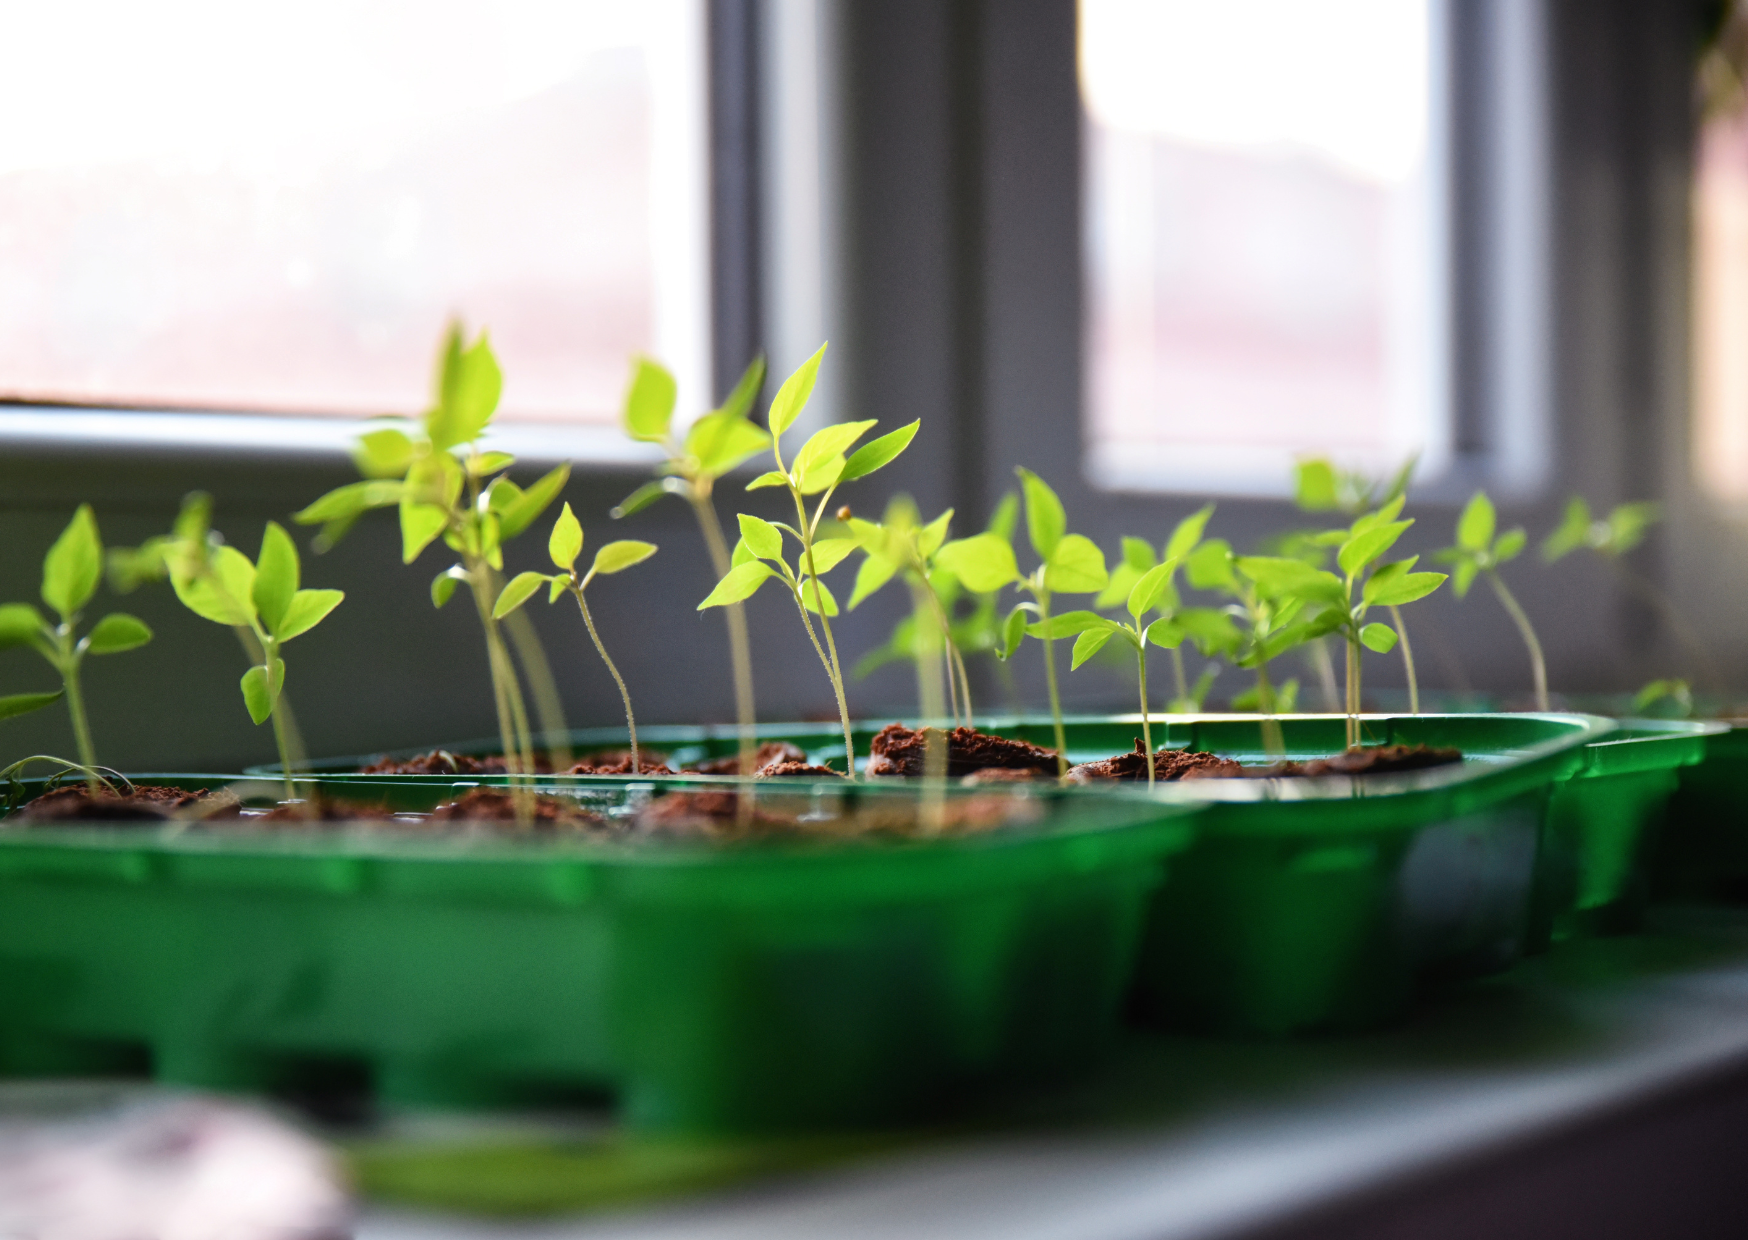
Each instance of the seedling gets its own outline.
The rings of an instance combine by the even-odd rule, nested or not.
[[[1154,606],[1161,618],[1171,622],[1183,608],[1175,580],[1177,566],[1182,564],[1200,543],[1215,506],[1210,504],[1178,523],[1159,556],[1144,539],[1129,537],[1122,539],[1122,559],[1111,571],[1107,586],[1094,602],[1094,609],[1103,611],[1124,603],[1136,583],[1160,563],[1173,563],[1173,568]],[[1199,710],[1213,677],[1205,670],[1193,693],[1187,680],[1180,640],[1170,643],[1175,693],[1167,710],[1178,713],[1193,713]]]
[[[626,684],[601,641],[588,608],[584,592],[595,576],[616,574],[655,555],[657,547],[651,543],[626,539],[605,544],[595,555],[589,570],[579,577],[575,566],[584,546],[584,532],[567,502],[549,535],[548,555],[560,572],[549,575],[531,571],[518,574],[500,594],[494,606],[494,617],[501,619],[511,614],[543,586],[548,586],[548,603],[554,603],[567,589],[575,598],[592,641],[619,689],[626,715],[634,775],[641,771],[634,715]]]
[[[1542,647],[1527,615],[1499,574],[1499,567],[1522,553],[1527,541],[1524,529],[1516,528],[1495,536],[1497,519],[1494,506],[1484,492],[1476,492],[1460,515],[1456,528],[1456,544],[1437,553],[1436,560],[1453,566],[1453,588],[1459,598],[1465,597],[1477,576],[1484,574],[1522,637],[1530,657],[1536,710],[1546,712],[1549,708],[1546,668]]]
[[[973,727],[971,688],[954,636],[948,606],[940,590],[950,576],[935,563],[954,512],[950,508],[928,524],[919,524],[917,511],[908,499],[900,498],[890,503],[883,523],[854,518],[847,508],[839,511],[864,555],[848,606],[853,611],[862,601],[901,574],[912,595],[914,622],[911,629],[919,676],[919,703],[924,719],[940,718],[938,661],[943,649],[946,655],[948,695],[954,721]]]
[[[203,566],[179,555],[168,560],[171,583],[182,603],[200,617],[234,628],[247,627],[260,647],[262,660],[246,670],[239,684],[247,711],[257,726],[272,719],[288,801],[294,798],[293,763],[283,714],[279,707],[286,676],[282,645],[313,629],[345,598],[341,590],[300,588],[301,569],[296,545],[280,524],[269,521],[266,526],[258,559],[253,564],[243,553],[225,544],[205,546]]]
[[[742,538],[730,556],[731,567],[698,609],[739,603],[752,596],[769,579],[779,576],[790,589],[805,630],[832,683],[844,738],[848,778],[855,779],[855,756],[841,667],[829,621],[839,607],[821,577],[856,549],[853,538],[818,539],[819,526],[837,489],[890,463],[911,443],[921,422],[915,421],[863,445],[846,457],[846,452],[875,424],[873,420],[827,425],[807,440],[786,467],[780,441],[804,409],[813,390],[826,347],[823,343],[783,384],[769,406],[768,421],[775,468],[748,483],[748,490],[776,487],[787,489],[795,507],[796,523],[792,526],[742,514],[738,518]],[[792,569],[784,556],[784,533],[801,545],[796,567]],[[808,498],[820,496],[811,517],[807,511]],[[817,634],[809,613],[820,619]]]
[[[753,360],[723,405],[693,422],[681,439],[671,428],[678,389],[672,374],[657,361],[637,358],[621,421],[628,435],[637,441],[661,444],[668,457],[658,468],[661,477],[638,488],[611,512],[615,518],[631,515],[669,494],[684,496],[694,511],[718,580],[732,570],[731,554],[712,499],[715,482],[769,445],[771,436],[747,417],[766,376],[763,357]],[[751,654],[744,606],[736,602],[725,607],[738,718],[742,775],[751,774],[756,719]]]
[[[1680,679],[1660,679],[1650,682],[1638,691],[1633,701],[1633,712],[1638,715],[1647,714],[1661,702],[1668,702],[1672,713],[1679,718],[1691,717],[1695,708],[1691,687],[1687,681]]]
[[[1312,567],[1300,560],[1282,557],[1240,557],[1237,568],[1255,583],[1260,595],[1280,603],[1300,601],[1308,620],[1306,637],[1339,632],[1346,641],[1346,685],[1347,743],[1350,748],[1360,745],[1358,717],[1361,707],[1361,647],[1385,654],[1394,648],[1398,634],[1386,624],[1366,620],[1371,606],[1401,606],[1430,594],[1447,578],[1445,574],[1412,571],[1418,557],[1381,564],[1380,559],[1414,522],[1397,519],[1403,502],[1400,494],[1375,512],[1359,517],[1347,531],[1331,531],[1327,537],[1335,547],[1340,575]]]
[[[0,719],[38,709],[65,695],[80,765],[84,768],[95,768],[97,763],[80,681],[85,656],[115,654],[140,647],[150,641],[153,633],[140,619],[122,612],[105,615],[82,637],[77,633],[81,614],[94,595],[103,572],[104,554],[96,521],[90,505],[82,505],[44,557],[40,598],[59,615],[59,623],[51,624],[28,602],[0,605],[0,647],[29,645],[47,660],[62,679],[61,694],[26,694],[0,700]],[[87,775],[88,786],[95,790],[96,777]]]
[[[1418,455],[1414,455],[1385,483],[1356,472],[1341,469],[1325,458],[1310,458],[1296,463],[1294,474],[1295,503],[1306,512],[1337,511],[1352,519],[1399,498],[1405,498],[1408,484],[1418,463]],[[1389,613],[1400,640],[1411,714],[1419,714],[1418,682],[1409,635],[1399,607],[1392,606]],[[1319,671],[1326,676],[1326,684],[1333,684],[1333,674],[1322,639],[1311,642],[1319,660]],[[1323,566],[1319,557],[1317,567]]]
[[[1626,555],[1642,543],[1649,528],[1662,518],[1659,504],[1635,501],[1617,506],[1604,518],[1595,518],[1583,497],[1572,497],[1560,526],[1541,544],[1544,561],[1552,563],[1577,550],[1589,550],[1602,558],[1619,582],[1659,614],[1714,686],[1722,682],[1715,658],[1666,594],[1650,581],[1632,569],[1625,561]]]
[[[23,781],[23,772],[35,763],[50,763],[56,768],[39,794],[55,790],[63,779],[74,774],[82,775],[88,792],[94,794],[100,785],[116,796],[131,794],[134,786],[125,776],[110,768],[78,763],[51,755],[32,755],[0,768],[0,781],[6,789],[0,808],[8,815],[19,807],[29,790]],[[60,697],[59,693],[48,695],[51,699]]]
[[[1067,773],[1066,742],[1053,651],[1053,641],[1077,631],[1052,626],[1051,602],[1057,593],[1099,593],[1110,581],[1103,553],[1089,538],[1067,532],[1066,513],[1058,497],[1037,475],[1023,468],[1015,470],[1021,481],[1029,541],[1040,562],[1030,575],[1021,576],[1011,541],[994,530],[947,544],[939,553],[938,561],[974,592],[990,593],[1014,584],[1032,598],[1015,606],[1004,622],[997,657],[1010,658],[1028,633],[1042,640],[1047,684],[1060,774]]]
[[[485,639],[501,742],[507,767],[513,775],[535,770],[526,703],[493,608],[501,590],[502,544],[526,530],[560,493],[569,477],[569,464],[557,466],[524,491],[504,473],[515,461],[508,453],[480,450],[479,441],[497,411],[503,376],[484,333],[466,346],[460,325],[451,325],[443,348],[434,402],[416,426],[388,425],[361,435],[356,460],[367,479],[330,491],[293,517],[298,523],[322,525],[317,546],[331,546],[369,509],[398,506],[404,563],[411,564],[439,537],[461,560],[438,574],[430,586],[433,606],[444,607],[462,582],[469,586]],[[553,716],[542,721],[549,736],[563,736],[562,722]],[[541,693],[550,713],[556,711],[556,693]],[[537,666],[532,658],[523,658],[525,672]],[[517,804],[532,810],[521,795]]]

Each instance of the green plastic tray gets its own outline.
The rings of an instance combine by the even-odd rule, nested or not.
[[[916,1122],[940,1115],[977,1090],[1069,1071],[1093,1061],[1117,1020],[1146,906],[1168,859],[1192,840],[1194,807],[1115,804],[1049,791],[1042,824],[933,841],[721,846],[654,842],[618,844],[400,826],[323,828],[0,827],[0,1063],[16,1074],[148,1067],[163,1080],[227,1089],[270,1090],[328,1073],[352,1073],[388,1103],[497,1106],[605,1093],[633,1126],[655,1130],[752,1131]],[[475,781],[408,779],[348,782],[341,793],[421,810]],[[825,812],[842,805],[915,798],[915,789],[803,785],[786,792]],[[562,792],[616,813],[665,787],[570,779]],[[271,799],[274,783],[243,789]]]
[[[1640,928],[1649,894],[1650,867],[1669,804],[1685,771],[1704,762],[1714,738],[1730,732],[1727,723],[1628,718],[1620,721],[1619,730],[1584,747],[1585,765],[1571,778],[1556,786],[1547,815],[1538,863],[1537,902],[1531,936],[1533,947],[1583,934],[1631,932]]]
[[[1705,761],[1681,770],[1678,786],[1671,799],[1652,865],[1652,894],[1660,898],[1742,901],[1748,898],[1748,720],[1726,720],[1726,730],[1708,739]]]

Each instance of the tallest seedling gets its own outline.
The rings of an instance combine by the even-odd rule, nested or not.
[[[771,404],[768,419],[775,468],[752,481],[747,490],[781,486],[790,493],[795,512],[795,524],[774,523],[742,513],[738,518],[742,536],[731,557],[732,567],[698,609],[741,603],[757,591],[769,578],[780,577],[789,588],[809,638],[831,681],[843,731],[848,777],[855,778],[855,756],[841,666],[829,620],[839,608],[820,576],[841,562],[858,546],[854,538],[818,539],[819,526],[838,487],[865,476],[891,462],[911,443],[920,423],[915,421],[868,443],[846,457],[848,450],[876,423],[872,420],[828,425],[809,438],[786,466],[781,447],[782,435],[796,422],[811,395],[826,348],[824,344],[782,384]],[[797,564],[791,568],[784,547],[785,533],[800,546]],[[819,618],[817,632],[811,616]]]

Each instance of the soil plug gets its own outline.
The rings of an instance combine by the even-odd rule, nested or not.
[[[114,612],[104,616],[82,637],[77,633],[82,611],[91,600],[103,574],[104,552],[92,507],[82,504],[44,557],[40,598],[59,615],[59,623],[52,624],[29,603],[0,605],[0,647],[28,645],[42,655],[62,678],[61,693],[17,695],[0,700],[0,719],[37,709],[65,696],[80,764],[87,771],[86,784],[94,793],[99,779],[88,772],[98,766],[79,679],[86,656],[121,653],[144,645],[154,636],[148,626],[132,615]]]

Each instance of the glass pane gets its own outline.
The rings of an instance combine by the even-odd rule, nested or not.
[[[1095,481],[1112,487],[1266,494],[1285,491],[1293,457],[1318,452],[1378,474],[1419,451],[1423,478],[1442,467],[1450,449],[1440,385],[1436,253],[1428,188],[1430,68],[1428,0],[1262,0],[1240,5],[1191,0],[1081,0],[1081,84],[1087,115],[1088,412],[1089,468]]]
[[[1740,343],[1748,337],[1748,114],[1738,107],[1716,112],[1703,126],[1698,154],[1694,200],[1695,414],[1694,469],[1707,492],[1718,499],[1737,504],[1748,501],[1748,351]]]
[[[632,352],[662,354],[702,393],[708,364],[702,0],[493,0],[299,0],[298,4],[157,0],[151,5],[68,0],[0,10],[7,69],[0,77],[0,114],[13,118],[0,137],[0,395],[109,405],[346,414],[420,410],[442,328],[451,315],[489,329],[506,370],[505,417],[586,424],[615,418]]]

